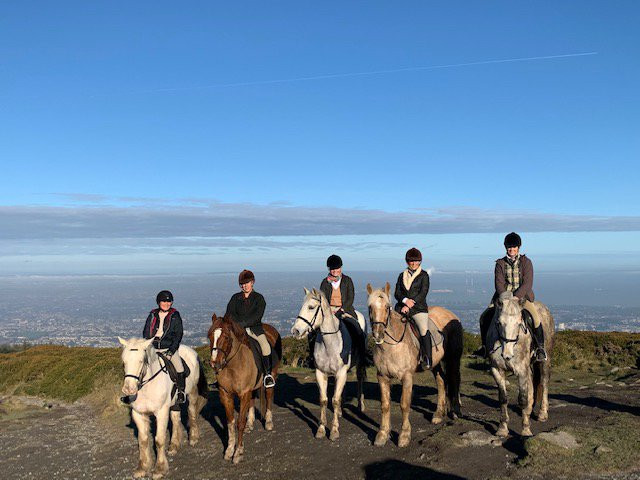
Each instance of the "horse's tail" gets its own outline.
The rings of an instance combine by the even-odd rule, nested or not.
[[[463,351],[463,337],[464,339],[462,324],[458,319],[453,319],[444,328],[445,341],[446,340],[444,353],[445,373],[445,381],[448,400],[454,414],[461,415],[460,393],[461,377],[461,359]]]
[[[278,364],[283,361],[282,360],[282,339],[279,333],[277,333],[277,334],[274,347],[276,355],[277,355],[277,360]]]
[[[203,364],[198,356],[198,363],[199,375],[197,387],[198,391],[198,395],[206,399],[208,398],[208,387],[204,369]]]

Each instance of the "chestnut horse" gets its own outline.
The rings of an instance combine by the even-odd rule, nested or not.
[[[272,411],[274,388],[265,389],[263,385],[263,376],[259,371],[249,344],[249,338],[244,329],[232,320],[231,316],[217,317],[214,312],[212,316],[212,324],[208,332],[211,352],[210,364],[217,374],[220,399],[225,409],[228,431],[228,444],[223,457],[227,460],[232,460],[235,465],[240,462],[244,454],[243,435],[246,427],[248,432],[252,431],[255,418],[255,411],[253,395],[255,391],[260,391],[261,409],[265,429],[269,431],[273,430]],[[282,347],[280,335],[272,325],[262,324],[268,340],[278,357],[282,359]],[[240,399],[240,409],[237,424],[237,444],[236,439],[234,396]],[[274,362],[272,372],[274,380],[277,376],[279,362]],[[263,406],[266,395],[266,408]]]
[[[398,447],[406,447],[410,443],[411,431],[409,416],[413,385],[413,377],[419,363],[419,344],[406,318],[391,307],[390,286],[387,282],[384,289],[374,289],[367,284],[369,313],[375,346],[373,356],[381,392],[381,404],[382,416],[380,428],[375,440],[375,445],[382,446],[388,441],[390,430],[390,383],[393,379],[402,381],[401,409],[403,421],[398,443]],[[461,415],[460,392],[460,364],[463,346],[463,330],[459,319],[450,311],[442,307],[429,306],[429,317],[444,334],[444,342],[439,346],[434,345],[432,352],[432,371],[436,381],[438,393],[437,408],[431,420],[435,425],[441,423],[450,408],[453,418]]]

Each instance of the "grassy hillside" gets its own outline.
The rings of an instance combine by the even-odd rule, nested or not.
[[[105,348],[46,346],[34,346],[23,351],[0,354],[0,393],[21,394],[39,396],[67,401],[74,401],[91,393],[97,385],[120,385],[122,378],[122,368],[119,348]],[[557,334],[554,356],[554,368],[580,370],[587,372],[594,372],[615,367],[640,367],[640,334],[632,334],[615,332],[605,333],[574,331],[564,331]],[[307,341],[288,337],[283,340],[283,360],[286,367],[304,367],[308,365]],[[479,339],[477,335],[465,333],[465,354],[469,354],[479,346]],[[207,361],[209,355],[208,346],[196,348],[203,361],[207,377],[212,380],[213,374]]]

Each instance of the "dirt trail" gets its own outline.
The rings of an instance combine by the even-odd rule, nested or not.
[[[185,445],[170,461],[169,479],[235,479],[252,478],[391,479],[423,477],[448,479],[505,477],[514,478],[523,476],[516,460],[526,455],[520,435],[520,417],[514,407],[511,417],[512,435],[503,444],[460,447],[461,434],[471,431],[495,433],[498,417],[497,391],[488,373],[466,369],[463,384],[463,419],[437,426],[429,422],[435,409],[433,379],[423,374],[418,378],[411,417],[413,430],[412,441],[407,449],[399,449],[396,444],[400,417],[398,404],[400,389],[398,384],[392,390],[394,431],[390,442],[382,449],[372,446],[380,418],[378,385],[373,378],[366,385],[367,411],[362,415],[355,407],[355,385],[351,381],[347,387],[339,440],[314,440],[318,411],[316,386],[309,372],[282,374],[278,380],[274,414],[275,432],[265,432],[260,424],[246,439],[244,461],[237,467],[223,460],[224,414],[216,392],[212,392],[201,417],[202,439],[196,447]],[[87,403],[55,404],[49,409],[31,405],[20,409],[8,408],[5,401],[4,413],[0,415],[0,476],[13,479],[61,478],[129,479],[137,461],[137,443],[133,426],[121,415],[103,420]],[[624,381],[612,382],[594,378],[572,379],[567,375],[553,379],[549,421],[543,424],[532,422],[534,435],[561,426],[596,424],[614,411],[640,417],[640,374],[633,373]],[[638,475],[626,474],[610,478],[638,478]],[[588,472],[578,472],[577,478],[588,478]],[[511,393],[512,404],[517,395]]]

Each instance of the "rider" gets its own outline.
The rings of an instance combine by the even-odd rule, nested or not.
[[[343,274],[342,269],[343,264],[342,260],[339,256],[334,254],[328,257],[326,264],[330,274],[321,281],[320,289],[329,302],[333,312],[339,320],[348,323],[353,327],[353,331],[358,333],[358,337],[354,339],[355,341],[355,346],[359,353],[361,362],[366,362],[366,336],[357,319],[356,312],[353,306],[354,298],[354,285],[352,279],[348,276]]]
[[[173,296],[171,292],[167,290],[163,290],[156,295],[156,302],[159,308],[153,309],[147,317],[143,331],[143,338],[148,339],[153,338],[153,346],[167,358],[171,361],[176,373],[176,380],[177,394],[176,403],[184,403],[186,399],[185,394],[185,379],[183,363],[179,355],[178,351],[183,335],[183,326],[181,317],[178,311],[172,307],[173,300]]]
[[[495,312],[494,302],[503,292],[510,291],[520,302],[525,310],[529,312],[533,320],[533,336],[536,344],[535,355],[535,360],[540,363],[548,358],[544,346],[544,335],[538,311],[533,302],[535,298],[532,288],[533,282],[533,266],[531,260],[519,251],[522,243],[521,238],[517,233],[511,232],[504,238],[504,244],[506,251],[506,256],[495,261],[495,292],[490,305],[480,316],[480,328],[483,345],[477,353],[481,353],[486,357],[488,353],[488,348],[486,344],[486,336]]]
[[[426,299],[430,283],[428,273],[421,269],[422,255],[420,251],[416,248],[411,248],[406,252],[405,259],[408,268],[399,275],[396,285],[394,298],[399,302],[395,305],[395,310],[400,313],[413,320],[416,324],[419,330],[422,361],[426,369],[430,369],[432,362],[432,342],[428,330],[428,324],[429,320]]]
[[[265,376],[263,382],[265,388],[271,388],[275,386],[275,380],[272,374],[271,347],[265,333],[261,322],[265,310],[266,304],[264,297],[253,289],[255,281],[255,276],[251,271],[244,269],[239,275],[239,284],[242,290],[232,296],[227,306],[226,314],[231,316],[236,323],[245,329],[247,334],[258,342],[261,347],[263,367],[265,372]]]

